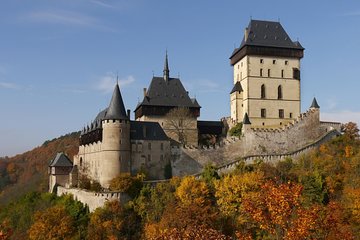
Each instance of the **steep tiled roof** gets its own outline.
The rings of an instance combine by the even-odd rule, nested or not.
[[[251,124],[251,122],[250,121],[247,113],[245,113],[243,121],[243,124]]]
[[[257,46],[270,47],[291,49],[295,49],[302,50],[304,49],[298,41],[293,42],[284,29],[280,23],[280,22],[267,21],[257,20],[251,20],[247,28],[247,37],[244,36],[241,43],[239,48],[235,48],[230,58],[233,56],[245,46]]]
[[[138,108],[141,106],[158,106],[181,107],[196,107],[201,108],[197,101],[192,101],[189,96],[182,84],[179,78],[170,78],[166,82],[163,77],[153,77],[148,90],[147,91],[146,95],[141,103],[136,107]]]
[[[314,108],[319,109],[320,107],[317,102],[316,98],[314,97],[311,105],[310,108]]]
[[[72,167],[73,165],[73,164],[65,154],[61,152],[62,153],[57,153],[56,157],[50,162],[49,166],[52,167]]]
[[[165,133],[163,129],[161,127],[159,123],[155,122],[132,121],[131,121],[130,124],[130,139],[133,140],[168,140],[168,138]]]
[[[230,93],[231,94],[238,91],[241,92],[243,91],[242,87],[240,83],[241,82],[236,82],[236,83]]]
[[[123,120],[128,119],[121,94],[120,91],[119,86],[120,85],[116,84],[110,103],[105,115],[104,119],[119,120]]]

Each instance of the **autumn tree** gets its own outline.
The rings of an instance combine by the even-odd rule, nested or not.
[[[183,178],[181,182],[179,187],[176,190],[175,194],[178,198],[179,199],[181,204],[188,205],[195,204],[201,206],[207,205],[209,200],[209,190],[205,182],[204,181],[196,180],[194,176],[188,176]]]
[[[120,173],[117,177],[113,178],[110,182],[110,187],[109,185],[110,190],[114,191],[118,191],[127,193],[131,197],[136,197],[139,193],[141,189],[142,185],[143,178],[144,176],[140,174],[136,176],[131,176],[130,173]]]
[[[29,230],[29,239],[40,240],[55,239],[53,240],[60,239],[58,240],[67,239],[71,239],[75,232],[75,230],[73,222],[73,218],[69,215],[64,206],[56,206],[49,208],[44,211],[40,211],[35,214],[34,218],[34,222]]]
[[[168,240],[177,239],[190,240],[197,239],[218,240],[228,240],[232,239],[231,237],[227,236],[216,230],[202,225],[201,226],[193,225],[187,228],[183,229],[174,228],[162,232],[158,235],[149,237],[146,239],[151,240]]]
[[[188,108],[183,108],[179,107],[181,108],[174,108],[169,111],[166,115],[165,117],[164,128],[169,133],[172,135],[176,136],[177,140],[182,144],[185,145],[188,141],[186,131],[189,129],[193,129],[197,127],[195,126],[194,125],[194,116],[193,116]]]
[[[259,225],[260,229],[265,230],[268,234],[276,239],[303,239],[308,235],[309,231],[315,228],[316,209],[307,210],[301,207],[300,202],[301,191],[303,187],[300,184],[292,183],[277,184],[272,181],[266,181],[261,187],[261,192],[257,192],[256,194],[250,195],[245,199],[243,204],[244,208]]]
[[[352,140],[359,139],[359,129],[356,123],[352,122],[347,122],[349,123],[344,124],[341,126],[341,130],[344,134],[347,137]]]
[[[0,223],[0,240],[6,240],[10,239],[10,238],[12,235],[13,231],[10,225],[8,220],[4,220],[4,221]]]
[[[135,213],[131,209],[125,208],[121,205],[119,201],[111,201],[106,203],[104,207],[98,208],[91,214],[90,218],[90,222],[88,226],[88,239],[98,240],[107,239],[139,239],[140,231],[141,228],[140,221]]]
[[[222,213],[226,215],[232,215],[241,213],[242,205],[244,198],[248,193],[253,192],[259,191],[261,184],[263,180],[263,176],[262,172],[247,172],[240,175],[225,175],[222,179],[215,181],[215,190],[216,188],[215,196],[217,200],[217,203]]]

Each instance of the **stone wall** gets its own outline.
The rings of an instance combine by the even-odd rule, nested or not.
[[[117,192],[92,192],[81,189],[73,188],[66,188],[58,185],[57,190],[57,196],[66,195],[64,194],[69,194],[73,195],[74,199],[79,201],[85,204],[89,207],[90,212],[94,211],[95,209],[99,207],[103,207],[106,202],[109,201],[117,200],[121,202],[123,204],[129,201],[130,197],[125,193]]]
[[[294,151],[314,141],[326,132],[326,129],[321,126],[319,118],[319,109],[310,109],[305,113],[301,114],[299,118],[281,128],[270,129],[266,128],[249,128],[247,125],[244,132],[244,138],[243,138],[246,155],[255,154],[276,154]]]
[[[212,146],[194,147],[188,147],[180,148],[181,154],[178,154],[178,158],[177,162],[190,164],[193,161],[198,163],[197,168],[200,171],[207,164],[212,164],[219,167],[220,166],[233,163],[246,156],[270,156],[266,159],[277,159],[277,157],[269,157],[274,156],[285,155],[302,149],[312,144],[317,143],[329,134],[333,137],[333,131],[338,133],[340,128],[340,123],[326,122],[320,122],[319,117],[319,109],[311,109],[305,113],[291,123],[280,128],[273,129],[265,128],[262,129],[258,128],[252,129],[250,125],[244,125],[244,134],[240,139],[236,137],[227,137],[220,142]],[[185,175],[185,172],[192,174],[193,172],[189,170],[187,165],[183,164],[178,166],[175,172],[179,173],[179,175]]]

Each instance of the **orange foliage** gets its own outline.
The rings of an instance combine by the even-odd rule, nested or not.
[[[10,239],[10,236],[11,238],[13,232],[10,226],[9,227],[9,222],[6,220],[4,220],[0,225],[0,240],[6,240]]]
[[[180,229],[176,228],[171,229],[167,230],[164,231],[157,236],[155,236],[147,238],[147,239],[152,240],[173,240],[177,239],[190,240],[197,239],[218,240],[227,240],[232,238],[227,236],[226,236],[216,230],[207,227],[203,225],[192,225],[188,227]]]
[[[64,206],[56,206],[49,208],[43,212],[39,212],[35,213],[35,220],[33,224],[29,230],[29,239],[35,239],[33,240],[44,239],[70,239],[74,233],[75,229],[73,227],[73,220],[71,216],[67,213]]]
[[[309,210],[303,209],[300,205],[300,199],[302,188],[301,184],[289,183],[276,185],[273,181],[266,181],[261,188],[262,189],[261,193],[254,193],[244,200],[244,208],[259,225],[260,228],[279,238],[292,239],[302,239],[315,224],[316,210]]]

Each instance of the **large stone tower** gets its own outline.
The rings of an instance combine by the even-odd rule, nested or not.
[[[117,176],[121,172],[130,172],[130,121],[129,117],[126,113],[123,101],[118,84],[116,84],[110,103],[105,116],[102,121],[103,136],[102,149],[102,154],[100,168],[101,166],[101,174],[99,174],[99,181],[101,185],[107,187],[110,180]]]
[[[278,127],[287,123],[299,116],[301,109],[300,100],[300,60],[303,56],[304,49],[299,42],[293,42],[287,34],[279,22],[251,20],[245,31],[244,37],[239,48],[235,49],[230,57],[230,62],[233,67],[233,80],[234,86],[230,93],[231,111],[231,119],[236,122],[242,122],[246,113],[253,127]]]

